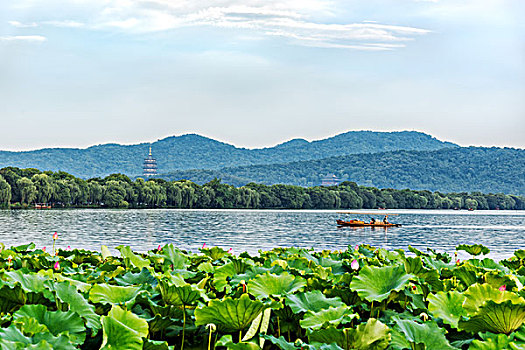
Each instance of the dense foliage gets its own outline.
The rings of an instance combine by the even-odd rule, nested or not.
[[[250,182],[269,184],[279,183],[303,186],[314,186],[320,184],[322,177],[328,174],[334,174],[341,179],[352,181],[362,185],[384,188],[406,188],[446,192],[473,191],[499,193],[497,192],[525,195],[525,150],[521,149],[470,147],[466,148],[450,148],[433,151],[402,151],[334,157],[325,159],[281,164],[248,166],[215,170],[197,170],[179,171],[161,176],[169,180],[184,178],[199,183],[204,183],[216,177],[236,186],[241,186]]]
[[[169,182],[162,179],[153,179],[145,182],[141,177],[133,181],[123,174],[114,174],[102,179],[98,178],[84,180],[63,172],[41,172],[35,169],[2,168],[0,172],[0,207],[7,207],[11,201],[11,207],[20,208],[32,207],[33,203],[48,203],[57,208],[65,207],[154,208],[248,208],[252,209],[267,208],[313,209],[367,208],[447,209],[451,208],[466,209],[525,209],[525,197],[505,194],[459,193],[444,194],[439,192],[384,189],[360,186],[352,182],[345,182],[337,186],[325,187],[318,186],[309,188],[287,185],[266,185],[251,183],[239,188],[225,184],[216,178],[201,186],[186,180]]]
[[[55,250],[56,235],[49,252],[32,244],[6,249],[0,244],[0,348],[5,349],[218,349],[247,350],[268,349],[296,350],[471,349],[476,350],[525,349],[525,250],[516,251],[512,257],[499,263],[489,258],[459,261],[430,249],[426,253],[409,247],[411,257],[401,250],[389,251],[364,245],[342,251],[317,251],[293,248],[279,248],[254,256],[244,253],[237,256],[220,248],[202,249],[197,253],[182,251],[169,244],[146,253],[135,253],[127,246],[118,246],[119,256],[115,256],[103,245],[101,253],[77,249]],[[478,245],[464,245],[456,247],[474,256],[488,252],[488,248]]]
[[[356,131],[342,134],[322,140],[311,142],[304,140],[294,140],[269,148],[251,150],[237,147],[198,135],[186,135],[162,139],[152,144],[153,154],[157,159],[160,172],[168,172],[180,169],[215,169],[245,165],[281,163],[303,160],[318,159],[339,155],[378,152],[394,150],[433,150],[445,147],[454,147],[454,144],[437,140],[429,135],[417,132],[384,132]],[[99,145],[83,149],[70,149],[62,148],[44,149],[26,152],[12,152],[0,151],[0,167],[13,166],[23,168],[35,168],[56,171],[64,171],[83,178],[106,176],[113,173],[122,173],[132,176],[142,175],[143,159],[147,156],[149,144],[143,143],[129,146],[114,144]]]

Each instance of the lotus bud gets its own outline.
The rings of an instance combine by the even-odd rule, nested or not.
[[[161,250],[161,245],[160,246],[159,244],[157,249],[159,253]]]
[[[506,285],[503,285],[499,287],[499,291],[506,291]]]
[[[54,264],[54,269],[57,270],[61,269],[60,268],[60,265],[58,261]]]
[[[246,282],[243,280],[240,282],[243,287],[243,293],[246,293]]]
[[[58,234],[56,231],[53,235],[53,239],[56,240],[58,239]]]
[[[233,249],[231,247],[228,251],[229,254],[231,254]]]
[[[355,245],[354,250],[357,251],[359,250],[359,245]]]
[[[70,249],[72,248],[68,245],[66,249],[68,251],[72,250]]]
[[[460,265],[460,259],[457,259],[456,261],[456,265]]]
[[[12,255],[9,255],[8,258],[8,263],[11,264],[12,260],[13,256],[12,258]]]
[[[46,247],[44,245],[43,250],[43,252],[46,252]]]
[[[358,270],[359,268],[359,264],[357,260],[355,259],[354,259],[351,264],[351,268],[354,270]]]
[[[206,245],[206,243],[203,244],[201,249],[205,249]]]

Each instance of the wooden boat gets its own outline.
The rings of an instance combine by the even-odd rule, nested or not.
[[[358,220],[351,220],[347,221],[341,220],[337,220],[337,225],[339,226],[360,227],[399,227],[403,225],[399,224],[389,223],[384,223],[380,221],[378,221],[375,223],[371,223]]]
[[[51,205],[50,205],[46,203],[35,203],[35,209],[50,209],[52,208]]]

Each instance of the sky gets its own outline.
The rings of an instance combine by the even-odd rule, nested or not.
[[[293,138],[320,139],[351,130],[371,130],[384,131],[417,130],[458,144],[525,148],[525,0],[147,0],[142,1],[122,0],[0,0],[0,150],[27,150],[45,147],[82,147],[111,142],[126,144],[155,141],[168,136],[195,133],[246,148],[268,147]]]

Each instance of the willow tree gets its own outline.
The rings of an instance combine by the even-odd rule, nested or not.
[[[11,198],[11,187],[7,181],[0,175],[0,208],[4,208],[9,207],[10,202]]]

